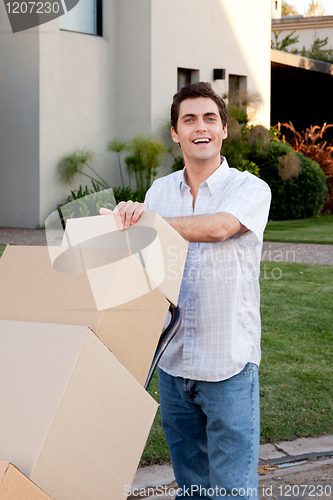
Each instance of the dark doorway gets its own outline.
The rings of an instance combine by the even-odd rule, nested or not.
[[[273,126],[280,122],[292,122],[297,131],[301,131],[313,125],[319,125],[320,127],[325,123],[333,123],[333,76],[328,74],[285,65],[272,62],[271,71],[271,125]],[[333,140],[333,129],[328,129],[326,136],[326,140]]]

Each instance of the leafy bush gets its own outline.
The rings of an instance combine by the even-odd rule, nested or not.
[[[140,198],[144,198],[145,194],[150,187],[157,173],[157,168],[159,167],[161,158],[167,151],[163,143],[158,140],[153,136],[137,135],[127,144],[127,149],[131,154],[124,159],[127,166],[127,170],[129,175],[130,186],[131,188],[131,178],[134,174],[137,193]]]
[[[128,142],[113,140],[107,143],[107,150],[117,153],[118,159],[118,165],[121,179],[122,187],[113,187],[113,192],[117,202],[129,200],[143,202],[145,195],[157,173],[161,158],[167,151],[164,145],[153,136],[136,135],[132,140]],[[91,165],[93,158],[93,152],[83,149],[78,149],[60,159],[58,166],[58,174],[61,181],[65,184],[71,184],[81,175],[90,179],[94,190],[89,189],[86,185],[84,189],[80,184],[79,189],[71,191],[71,195],[67,199],[66,203],[82,198],[94,193],[112,188],[107,181],[101,177],[98,173]],[[126,151],[130,153],[125,159],[129,177],[129,186],[125,186],[121,165],[120,153]],[[131,181],[134,176],[135,188],[132,190]]]
[[[246,170],[263,179],[270,186],[272,193],[272,200],[269,218],[275,220],[306,218],[319,213],[323,207],[327,191],[326,184],[326,177],[317,163],[304,156],[301,151],[295,151],[291,145],[279,139],[281,133],[276,129],[268,130],[260,125],[249,127],[246,122],[238,120],[233,108],[228,108],[229,115],[228,126],[228,138],[223,144],[223,154],[227,157],[229,165],[242,171]]]
[[[319,166],[316,162],[306,157],[301,153],[295,153],[290,145],[277,139],[268,142],[267,148],[260,152],[252,150],[251,154],[249,159],[259,165],[260,177],[269,184],[272,192],[272,200],[269,218],[275,220],[306,218],[319,213],[324,205],[327,190],[326,183],[326,177]],[[281,177],[281,171],[284,167],[284,181]]]
[[[120,188],[113,187],[113,191],[117,205],[120,201],[128,201],[130,200],[134,202],[139,201],[137,202],[144,203],[145,193],[140,193],[142,192],[132,190],[129,186],[128,186],[124,188],[118,187]]]
[[[316,38],[313,42],[309,50],[306,50],[304,46],[300,54],[301,56],[325,62],[331,64],[333,63],[333,53],[332,49],[324,49],[322,48],[328,44],[328,36],[324,39]]]
[[[177,156],[176,158],[173,154],[174,160],[174,162],[172,168],[173,172],[180,171],[178,170],[183,170],[183,169],[185,165],[184,160],[182,156]],[[171,153],[172,155],[172,152]]]
[[[279,130],[282,126],[287,130],[286,138],[294,150],[302,153],[307,157],[317,162],[326,176],[327,188],[328,188],[326,201],[323,210],[324,213],[333,213],[333,145],[329,145],[323,136],[328,129],[333,127],[333,125],[325,123],[322,127],[316,126],[312,126],[301,133],[296,131],[292,123],[287,123],[278,124]]]
[[[274,36],[275,40],[271,42],[271,48],[277,50],[286,51],[284,52],[288,52],[290,51],[286,48],[298,42],[299,41],[299,37],[298,35],[294,37],[292,36],[296,31],[295,29],[293,32],[289,34],[280,41],[278,39],[282,31],[277,32],[273,31]],[[297,48],[293,48],[290,52],[294,54],[297,54]]]

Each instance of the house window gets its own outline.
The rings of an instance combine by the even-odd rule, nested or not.
[[[231,96],[235,96],[240,94],[243,93],[245,94],[247,90],[247,77],[245,76],[235,75],[229,74],[229,93]]]
[[[184,68],[178,68],[177,75],[177,89],[179,90],[184,86],[190,83],[198,82],[199,80],[199,70],[196,70]]]
[[[100,36],[102,36],[102,0],[79,0],[75,7],[68,11],[62,16],[60,16],[59,21],[60,29],[69,31],[73,31],[83,33]],[[70,2],[65,0],[66,7],[69,7]]]
[[[247,100],[247,77],[238,75],[229,75],[229,87],[228,98],[229,102],[233,104],[237,108],[243,112],[246,112]]]

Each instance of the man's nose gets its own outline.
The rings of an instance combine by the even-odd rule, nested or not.
[[[207,124],[203,118],[199,118],[197,121],[197,125],[196,129],[199,131],[206,131],[207,129]]]

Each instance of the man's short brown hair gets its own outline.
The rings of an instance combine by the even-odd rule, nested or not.
[[[223,128],[227,123],[227,111],[226,106],[222,98],[214,92],[209,82],[198,82],[189,84],[183,87],[174,95],[173,100],[171,107],[171,125],[177,133],[177,124],[179,115],[180,103],[187,99],[192,99],[202,97],[207,98],[211,98],[216,104],[219,110],[219,113],[221,117]]]

